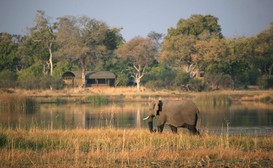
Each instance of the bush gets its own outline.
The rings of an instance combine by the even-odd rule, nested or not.
[[[38,77],[32,76],[23,75],[19,75],[18,82],[18,83],[21,88],[28,89],[39,89],[39,83],[40,81]]]
[[[40,70],[38,66],[34,65],[26,69],[19,73],[18,82],[19,86],[25,89],[59,89],[63,88],[63,81],[61,78],[49,76],[50,75],[44,75]]]
[[[189,83],[190,79],[191,79],[189,74],[183,71],[179,71],[176,73],[175,82],[176,86],[180,86],[187,85]]]
[[[227,74],[217,73],[210,73],[205,75],[205,81],[213,90],[224,89],[233,89],[234,87],[234,82],[231,76]]]
[[[45,75],[47,76],[44,76],[40,78],[39,79],[40,83],[39,81],[39,88],[42,89],[55,89],[59,90],[57,89],[62,89],[64,85],[63,84],[63,80],[61,78],[49,76],[50,75]]]
[[[258,80],[258,84],[260,88],[264,89],[268,89],[273,88],[273,77],[269,78],[266,76],[265,75],[261,76]]]
[[[169,89],[174,87],[175,80],[174,80],[176,76],[176,72],[163,66],[155,66],[157,67],[153,67],[149,73],[144,76],[143,80],[142,80],[146,87],[153,89],[161,88],[165,88]]]
[[[5,71],[1,71],[0,74],[0,88],[11,88],[16,87],[16,84],[17,76],[16,72],[13,72],[9,70],[3,70]]]
[[[115,86],[126,86],[129,82],[129,80],[128,75],[122,73],[118,73],[120,74],[117,74],[117,77],[115,81]]]

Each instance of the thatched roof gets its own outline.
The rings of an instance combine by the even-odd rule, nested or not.
[[[69,77],[75,77],[75,74],[69,71],[66,72],[65,71],[62,75],[62,78]]]
[[[117,76],[113,73],[109,71],[101,71],[97,72],[93,71],[87,71],[85,77],[87,79],[115,79],[116,77]],[[70,77],[81,78],[82,72],[80,71],[66,71],[68,72],[64,72],[62,76],[63,78],[66,77]]]
[[[101,71],[97,72],[94,72],[86,73],[86,79],[115,79],[116,77],[114,73],[107,71]]]

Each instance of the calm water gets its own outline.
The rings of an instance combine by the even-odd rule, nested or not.
[[[31,128],[50,129],[72,129],[76,128],[89,129],[100,127],[129,128],[147,128],[147,121],[142,121],[142,118],[146,117],[149,113],[148,108],[148,103],[114,103],[101,107],[96,107],[86,104],[40,104],[35,111],[29,112],[12,112],[0,111],[0,126],[6,128],[16,128],[27,129]],[[228,126],[230,134],[243,134],[266,135],[273,135],[273,105],[248,103],[234,103],[230,106],[223,106],[217,107],[198,105],[198,107],[201,113],[201,130],[205,130],[212,134],[225,134]],[[169,131],[168,125],[163,129]],[[179,131],[186,131],[188,130],[181,129]],[[154,125],[156,125],[156,121],[155,119]]]

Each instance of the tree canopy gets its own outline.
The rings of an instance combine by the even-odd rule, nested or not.
[[[117,53],[121,58],[129,60],[133,68],[133,72],[131,72],[135,81],[137,85],[137,90],[140,91],[140,83],[141,79],[144,75],[147,67],[149,65],[153,62],[156,52],[156,46],[155,44],[150,38],[136,37],[126,43],[118,48]]]
[[[272,88],[273,82],[272,74],[273,64],[273,24],[265,30],[252,37],[241,37],[227,38],[223,36],[217,17],[210,15],[193,15],[187,19],[181,18],[177,23],[176,27],[170,27],[165,35],[152,31],[145,37],[136,37],[126,42],[120,33],[123,28],[111,27],[105,22],[84,16],[79,17],[71,16],[61,16],[54,21],[42,11],[37,11],[34,21],[34,26],[29,28],[28,34],[24,36],[12,35],[4,32],[0,33],[0,75],[4,82],[0,82],[0,87],[21,87],[29,89],[50,88],[54,87],[61,88],[62,84],[61,74],[65,71],[82,70],[82,86],[85,86],[85,72],[91,70],[113,71],[117,77],[115,86],[124,86],[136,83],[138,92],[141,84],[154,89],[159,88],[195,90],[195,91],[227,88],[244,88],[250,85],[257,85],[265,89]]]

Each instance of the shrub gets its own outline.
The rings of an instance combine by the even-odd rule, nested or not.
[[[169,88],[169,89],[174,87],[175,80],[174,80],[176,76],[176,72],[163,66],[155,66],[157,67],[153,67],[150,72],[146,75],[144,77],[142,81],[144,82],[146,87],[154,89],[155,88]]]
[[[217,73],[210,73],[205,75],[205,81],[213,90],[224,89],[233,89],[234,87],[234,82],[231,76],[227,74]]]
[[[128,75],[122,73],[118,73],[120,74],[117,74],[117,77],[115,81],[115,86],[126,86],[129,82],[129,80]]]
[[[62,89],[63,87],[63,80],[61,78],[49,76],[50,75],[46,75],[42,77],[41,77],[39,81],[40,81],[39,84],[40,85],[39,88],[42,89]]]
[[[273,78],[272,77],[270,78],[264,75],[262,76],[258,79],[258,84],[260,88],[265,89],[269,89],[273,87]]]
[[[3,70],[5,71],[1,71],[0,74],[0,88],[12,88],[16,86],[17,75],[16,72],[13,72],[9,70]]]

